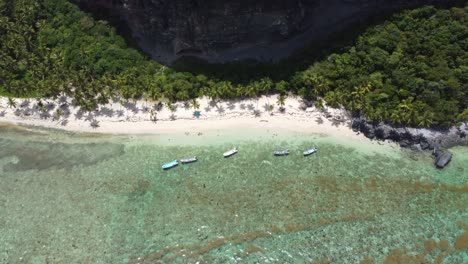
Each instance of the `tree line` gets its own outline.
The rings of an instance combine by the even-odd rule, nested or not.
[[[128,100],[146,98],[156,101],[189,101],[200,96],[208,96],[214,99],[231,99],[277,93],[283,96],[292,93],[312,101],[320,108],[325,102],[332,107],[344,106],[357,115],[363,115],[373,120],[413,126],[448,126],[456,122],[468,120],[468,45],[467,8],[438,9],[429,6],[397,14],[384,23],[369,29],[356,40],[353,46],[343,52],[330,55],[327,59],[320,61],[284,80],[273,79],[266,75],[253,80],[237,83],[186,72],[179,72],[151,60],[141,53],[128,47],[123,39],[104,21],[97,21],[66,0],[0,0],[0,95],[12,97],[57,97],[61,95],[72,96],[76,104],[88,112],[118,96]]]

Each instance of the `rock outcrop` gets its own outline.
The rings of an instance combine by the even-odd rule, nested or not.
[[[411,8],[426,4],[448,5],[463,4],[462,0],[228,0],[70,0],[101,18],[119,21],[120,26],[128,28],[133,38],[144,51],[152,55],[154,59],[168,63],[183,55],[194,55],[215,62],[252,58],[260,60],[274,60],[287,56],[293,51],[313,41],[324,41],[327,37],[371,16],[386,14],[406,8]]]
[[[451,160],[452,158],[452,153],[448,152],[449,151],[444,152],[440,151],[434,151],[435,160],[435,164],[437,168],[442,168],[446,167]]]
[[[433,129],[396,127],[386,124],[382,122],[378,123],[369,122],[362,118],[355,118],[352,123],[352,129],[356,132],[360,132],[370,139],[385,140],[390,140],[398,143],[402,147],[418,151],[426,150],[434,152],[435,164],[438,168],[444,168],[450,161],[453,155],[449,152],[440,151],[443,149],[461,145],[468,146],[468,124],[462,124],[461,126],[437,130]]]

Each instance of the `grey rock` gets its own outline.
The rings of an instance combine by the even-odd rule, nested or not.
[[[452,158],[452,153],[448,152],[442,152],[441,154],[440,152],[436,158],[435,164],[437,167],[438,168],[442,168],[446,167],[451,160]]]
[[[408,148],[414,151],[433,150],[436,167],[443,168],[452,160],[452,153],[439,149],[443,148],[447,149],[451,147],[461,145],[468,146],[468,136],[465,135],[466,125],[452,127],[448,129],[408,128],[395,127],[382,123],[376,125],[371,122],[366,121],[364,118],[354,118],[351,126],[354,132],[361,132],[367,137],[372,139],[375,138],[383,140],[388,139],[399,143],[400,146],[404,148]]]
[[[400,147],[407,148],[411,147],[412,146],[411,142],[405,139],[405,140],[400,141],[399,143]]]
[[[389,139],[392,131],[392,129],[390,126],[382,124],[378,124],[380,125],[375,129],[375,134],[377,138],[385,140],[385,139]]]
[[[299,109],[302,109],[300,110],[305,111],[308,107],[306,103],[304,102],[302,102],[299,107]]]
[[[420,141],[420,146],[422,150],[427,150],[431,148],[431,146],[427,140],[427,138],[426,140],[425,138]]]
[[[411,150],[417,152],[422,151],[422,148],[420,144],[414,144],[416,145],[411,145],[410,148]]]
[[[360,119],[354,119],[352,122],[351,127],[354,132],[359,132],[360,130],[362,120]]]
[[[374,139],[375,137],[375,135],[374,130],[370,130],[364,135],[367,137],[371,139]]]

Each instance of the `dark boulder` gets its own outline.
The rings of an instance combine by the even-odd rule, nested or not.
[[[452,158],[452,153],[448,152],[440,152],[436,157],[435,164],[437,167],[438,168],[442,168],[446,167],[451,160]]]
[[[384,124],[379,124],[375,129],[375,134],[377,138],[382,139],[384,140],[389,138],[392,130],[392,127]]]
[[[419,135],[414,135],[408,131],[406,130],[402,132],[404,133],[400,133],[400,136],[401,140],[407,141],[410,144],[415,144],[419,143]]]
[[[365,133],[365,135],[366,137],[370,139],[374,139],[375,138],[375,134],[373,129],[369,130]]]
[[[389,134],[388,139],[390,139],[397,142],[400,141],[401,138],[399,133],[398,131],[393,129],[394,130],[391,130]]]
[[[412,142],[406,139],[404,139],[399,142],[400,147],[404,148],[408,148],[412,146]]]
[[[421,145],[419,144],[414,144],[416,145],[411,145],[410,148],[411,151],[418,152],[422,151]]]
[[[430,144],[425,137],[422,137],[420,141],[420,145],[422,150],[426,150],[431,149],[431,145]]]
[[[355,132],[359,132],[360,131],[361,123],[364,122],[360,119],[354,119],[351,126],[353,131]]]
[[[374,127],[370,124],[364,121],[365,122],[361,122],[360,127],[360,131],[367,137],[371,139],[373,139],[375,136]]]

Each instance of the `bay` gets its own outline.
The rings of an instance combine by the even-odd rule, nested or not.
[[[435,170],[430,154],[409,152],[389,144],[283,131],[240,130],[236,131],[213,131],[202,134],[146,135],[139,136],[78,134],[33,128],[1,127],[0,133],[0,241],[0,263],[281,263],[402,263],[406,260],[425,260],[433,263],[439,258],[445,263],[467,263],[468,257],[467,246],[463,240],[468,224],[468,147],[453,147],[454,159],[445,170]],[[193,155],[200,157],[198,162],[163,171],[160,166],[165,162]],[[237,146],[241,152],[228,159],[222,158],[222,152]],[[276,149],[290,149],[291,155],[284,157],[274,157],[271,152]],[[320,150],[310,157],[303,157],[302,151],[313,146]]]

